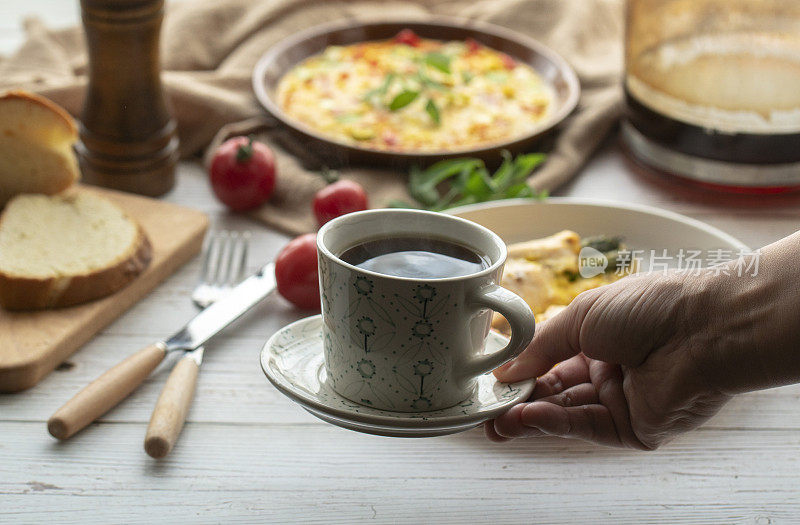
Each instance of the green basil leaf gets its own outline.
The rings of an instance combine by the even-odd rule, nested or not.
[[[443,84],[427,76],[423,70],[419,69],[416,74],[416,78],[423,87],[429,87],[441,91],[447,91],[449,88]]]
[[[409,183],[409,190],[411,195],[419,202],[428,207],[433,206],[439,201],[439,194],[437,186],[448,178],[466,171],[470,172],[483,164],[479,159],[466,158],[440,161],[430,166],[424,171],[415,166],[411,168]]]
[[[396,77],[395,73],[388,73],[385,78],[383,83],[378,87],[368,91],[363,97],[363,100],[368,102],[371,98],[377,95],[381,97],[385,96]]]
[[[389,208],[412,209],[418,209],[418,207],[405,201],[397,199],[393,199],[388,202],[386,207]]]
[[[542,200],[548,197],[547,191],[536,191],[528,186],[527,179],[530,174],[546,157],[542,154],[526,154],[514,158],[505,150],[502,164],[494,174],[490,175],[481,159],[469,158],[444,160],[436,163],[425,170],[413,167],[410,173],[409,190],[414,199],[428,209],[440,211],[448,208],[481,202],[511,198],[528,198]],[[445,185],[446,193],[441,195],[441,187]]]
[[[474,196],[479,201],[489,200],[495,192],[491,185],[491,181],[489,177],[488,172],[484,169],[480,169],[473,172],[468,179],[464,189],[464,194]]]
[[[492,177],[493,182],[496,189],[501,192],[505,191],[513,182],[515,171],[514,162],[510,154],[507,150],[502,150],[503,162]]]
[[[582,239],[581,244],[582,247],[591,247],[603,253],[615,252],[619,250],[622,243],[622,237],[618,236],[607,236],[601,235]]]
[[[471,195],[466,196],[451,203],[451,204],[448,208],[463,206],[473,204],[479,202],[475,196]]]
[[[430,52],[425,55],[424,62],[428,65],[445,73],[450,74],[450,66],[451,58],[441,53],[437,52]]]
[[[544,162],[546,156],[541,153],[533,153],[520,155],[514,160],[515,169],[520,176],[525,178],[537,167]]]
[[[452,185],[450,189],[430,210],[436,211],[440,211],[449,208],[454,199],[458,198],[462,193],[460,189]]]
[[[396,111],[405,107],[415,100],[419,95],[418,91],[405,90],[395,96],[388,106],[391,111]]]
[[[440,113],[438,107],[432,99],[428,99],[425,108],[426,111],[436,125],[440,125],[441,121]]]
[[[519,155],[514,161],[514,171],[511,184],[524,183],[537,166],[538,167],[544,160],[546,155],[540,154],[526,154],[524,155]]]
[[[502,198],[532,198],[535,196],[533,190],[524,182],[509,187]]]
[[[420,170],[418,166],[413,166],[410,172],[409,181],[409,192],[414,199],[427,207],[432,206],[438,201],[439,195],[434,184],[428,184],[424,171]]]

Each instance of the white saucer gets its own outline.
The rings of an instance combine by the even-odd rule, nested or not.
[[[430,437],[455,433],[470,429],[505,412],[512,406],[528,398],[532,393],[535,381],[531,379],[512,384],[499,383],[491,374],[480,376],[474,396],[451,408],[428,412],[406,413],[380,410],[355,403],[334,392],[326,383],[326,371],[324,365],[321,316],[317,315],[293,323],[280,330],[267,341],[261,353],[261,366],[268,379],[281,392],[320,419],[341,427],[365,433],[395,437]],[[493,352],[505,346],[507,338],[492,332],[486,342],[486,351]]]

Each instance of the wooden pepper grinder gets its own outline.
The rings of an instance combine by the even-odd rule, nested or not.
[[[164,7],[164,0],[81,0],[82,18],[87,41],[89,64],[89,76],[80,129],[80,141],[76,147],[84,181],[96,185],[153,196],[163,195],[173,187],[175,166],[178,158],[178,144],[175,121],[169,116],[160,79],[159,36]]]

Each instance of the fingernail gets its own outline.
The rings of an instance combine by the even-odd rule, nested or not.
[[[514,369],[515,365],[515,361],[513,361],[503,364],[494,371],[495,375],[500,374],[505,375],[507,374]]]
[[[507,370],[512,367],[513,363],[513,361],[510,361],[503,364],[496,369],[496,371],[503,371]]]

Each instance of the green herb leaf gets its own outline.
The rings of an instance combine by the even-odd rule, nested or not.
[[[468,195],[472,195],[480,201],[490,200],[495,193],[491,179],[486,169],[484,168],[473,171],[467,180],[464,189],[464,193]]]
[[[468,85],[474,77],[474,75],[468,71],[463,71],[462,70],[461,75],[462,80],[465,85]]]
[[[530,154],[518,155],[514,162],[515,176],[519,179],[526,180],[532,171],[545,161],[546,157],[545,154],[539,153],[534,153]]]
[[[423,87],[428,87],[436,89],[442,91],[447,91],[449,88],[443,84],[437,81],[432,79],[428,76],[421,69],[418,70],[416,75],[418,80]]]
[[[358,121],[361,117],[361,115],[354,113],[345,113],[335,117],[336,121],[340,123],[346,124],[351,123]]]
[[[541,200],[547,197],[547,191],[537,192],[528,185],[527,179],[530,174],[545,158],[543,154],[525,154],[514,158],[507,152],[503,152],[504,161],[493,175],[489,173],[481,159],[471,158],[454,159],[441,161],[423,170],[415,166],[411,170],[409,180],[409,191],[412,197],[424,207],[432,210],[439,211],[452,207],[481,202],[511,198],[528,198]]]
[[[453,201],[449,207],[457,207],[469,205],[474,204],[480,202],[475,196],[471,195],[467,195],[462,198],[454,201]]]
[[[411,169],[409,181],[409,190],[412,197],[426,207],[431,207],[437,204],[440,198],[437,186],[448,178],[463,172],[471,172],[476,168],[483,165],[482,161],[478,159],[465,158],[461,159],[445,160],[435,163],[424,171],[415,166]]]
[[[503,161],[493,177],[493,179],[498,191],[504,191],[513,184],[514,180],[515,170],[514,161],[510,153],[506,150],[502,150],[501,153]]]
[[[441,119],[439,110],[436,104],[432,99],[428,99],[425,108],[426,111],[436,125],[438,125],[441,123]]]
[[[385,96],[396,77],[395,73],[388,73],[385,78],[383,83],[378,87],[371,90],[364,94],[363,100],[367,102],[375,96],[377,95],[381,97]]]
[[[582,247],[591,247],[603,253],[606,253],[619,250],[622,242],[622,238],[618,236],[614,237],[604,236],[596,236],[583,239],[581,243]]]
[[[534,192],[525,182],[521,182],[510,187],[506,190],[505,194],[505,198],[534,198]]]
[[[386,207],[390,208],[411,209],[418,209],[418,207],[412,204],[402,200],[397,199],[393,199],[388,202]]]
[[[419,91],[404,90],[393,98],[388,107],[392,111],[396,111],[405,107],[415,100],[419,96]]]
[[[450,74],[450,66],[451,58],[441,53],[437,52],[428,52],[424,58],[424,62],[428,65],[445,73]]]

